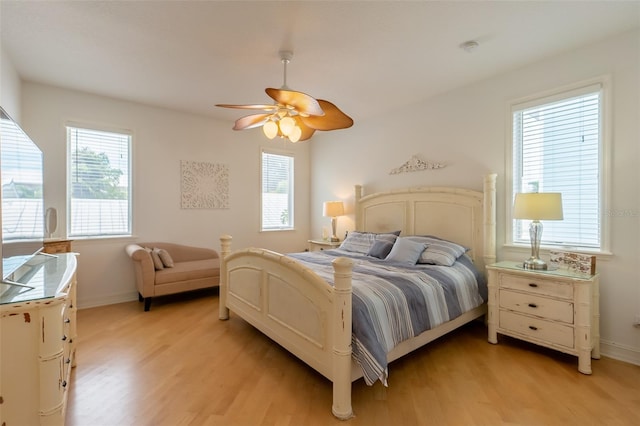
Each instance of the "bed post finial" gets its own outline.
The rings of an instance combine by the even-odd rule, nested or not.
[[[483,202],[484,206],[484,266],[486,266],[496,262],[497,255],[496,254],[496,182],[497,174],[493,173],[485,176],[484,181],[484,198]]]
[[[354,196],[354,200],[355,204],[354,207],[355,217],[356,231],[361,230],[359,227],[361,227],[363,222],[362,211],[360,203],[363,196],[363,189],[362,185],[355,185],[354,190],[355,191]]]
[[[353,260],[341,257],[331,261],[334,269],[333,307],[334,311],[333,320],[333,401],[332,412],[338,418],[344,420],[353,417],[351,401],[351,373],[352,351],[351,345],[352,333],[352,274]]]
[[[226,305],[226,290],[227,284],[226,263],[225,259],[231,252],[231,246],[232,236],[224,234],[220,238],[221,251],[220,256],[220,267],[219,290],[219,320],[229,320],[229,310]]]

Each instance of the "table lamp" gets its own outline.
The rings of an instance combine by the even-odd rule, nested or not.
[[[531,257],[523,262],[523,269],[543,270],[547,270],[547,264],[539,258],[539,251],[543,227],[540,220],[563,220],[563,214],[561,193],[519,193],[515,195],[514,206],[514,218],[521,219],[532,220],[529,229],[531,244]]]
[[[344,207],[342,201],[328,201],[323,203],[323,216],[327,217],[331,217],[332,234],[331,239],[332,242],[336,242],[340,240],[339,239],[336,234],[337,216],[340,216],[344,214]]]

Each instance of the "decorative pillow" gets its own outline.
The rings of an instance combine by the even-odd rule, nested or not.
[[[347,236],[339,248],[344,250],[363,254],[367,254],[375,242],[376,236],[381,234],[366,232],[352,231],[347,234]],[[398,236],[401,231],[396,231],[391,233],[384,233]]]
[[[389,254],[385,260],[415,265],[423,252],[427,247],[426,243],[417,241],[407,238],[397,238]]]
[[[385,259],[390,252],[397,238],[396,234],[380,234],[376,236],[375,241],[367,253],[368,256],[377,257],[375,258]]]
[[[169,268],[174,267],[174,262],[168,251],[164,249],[154,248],[152,252],[156,253],[156,251],[164,267]]]
[[[163,270],[164,266],[157,252],[156,252],[151,248],[145,247],[145,249],[151,256],[154,266],[155,270]]]
[[[406,238],[411,238],[412,240],[422,242],[428,245],[427,249],[423,252],[418,261],[418,263],[425,264],[431,264],[443,266],[452,266],[458,258],[468,251],[469,249],[450,241],[431,236],[414,236]]]

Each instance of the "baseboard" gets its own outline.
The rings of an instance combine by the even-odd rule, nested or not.
[[[640,351],[638,348],[634,348],[624,345],[618,344],[613,342],[607,341],[600,339],[600,349],[601,355],[618,360],[630,363],[636,365],[640,365]]]
[[[114,304],[127,302],[134,301],[138,300],[138,292],[128,292],[126,293],[118,294],[105,297],[85,299],[78,299],[78,309],[84,309]]]

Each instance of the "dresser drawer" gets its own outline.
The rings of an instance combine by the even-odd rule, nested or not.
[[[40,365],[40,414],[46,414],[60,409],[63,405],[63,401],[64,391],[67,385],[66,379],[63,376],[63,357],[61,353],[59,356],[46,360],[41,360]]]
[[[63,348],[64,337],[62,316],[62,312],[65,305],[60,300],[56,300],[47,307],[41,309],[40,327],[39,331],[40,335],[39,342],[39,356],[44,359],[56,356],[62,352]]]
[[[533,315],[547,319],[555,320],[564,322],[568,324],[573,324],[574,312],[573,303],[561,300],[557,300],[530,294],[501,289],[500,292],[500,308]]]
[[[500,311],[499,318],[499,328],[517,333],[531,339],[535,339],[539,341],[549,342],[553,344],[564,346],[568,348],[574,348],[574,330],[572,326],[565,325],[528,316],[508,311]]]
[[[529,277],[502,273],[499,277],[499,286],[502,288],[506,288],[524,291],[535,294],[550,296],[568,299],[573,299],[573,287],[571,283],[567,283],[543,279],[533,276]]]

